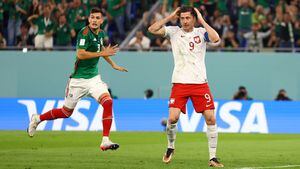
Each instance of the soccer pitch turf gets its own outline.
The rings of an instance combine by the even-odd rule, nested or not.
[[[167,143],[165,133],[161,132],[115,132],[111,133],[111,139],[120,144],[120,148],[116,151],[100,151],[99,146],[101,136],[101,132],[74,132],[52,131],[40,131],[32,138],[28,138],[26,131],[0,131],[0,168],[24,168],[28,169],[53,168],[57,169],[74,168],[79,168],[128,169],[158,169],[162,168],[179,169],[208,168],[208,149],[206,135],[203,133],[178,133],[176,143],[176,151],[171,164],[166,164],[162,163],[162,156],[165,152]],[[224,134],[219,134],[218,155],[226,168],[246,169],[255,168],[300,168],[300,135],[284,134]]]

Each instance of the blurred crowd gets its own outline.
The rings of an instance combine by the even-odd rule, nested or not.
[[[102,27],[107,33],[107,35],[112,43],[120,43],[137,24],[142,19],[143,25],[129,42],[127,46],[136,50],[148,50],[152,47],[159,50],[166,50],[170,49],[170,43],[168,39],[158,38],[150,34],[146,29],[157,20],[161,19],[168,15],[178,7],[183,6],[193,6],[199,9],[206,20],[219,34],[222,40],[221,47],[229,49],[245,49],[249,51],[259,51],[263,48],[268,48],[291,49],[300,47],[300,0],[159,0],[161,4],[152,14],[149,10],[157,0],[2,0],[0,3],[0,47],[11,46],[16,46],[20,47],[29,46],[33,46],[37,48],[51,48],[54,46],[74,46],[76,42],[76,33],[86,24],[89,10],[93,7],[100,7],[105,15],[105,20]],[[179,22],[175,20],[167,24],[170,25],[175,25]]]
[[[156,0],[1,0],[0,5],[0,47],[12,46],[23,47],[33,46],[36,48],[50,49],[54,46],[63,47],[74,46],[76,43],[76,35],[87,23],[87,19],[90,9],[94,7],[100,7],[105,15],[103,24],[101,28],[105,30],[112,43],[120,43],[125,37],[128,31],[132,29],[138,21],[138,18],[142,17],[143,13],[149,9]]]
[[[170,41],[163,39],[154,37],[146,31],[148,26],[155,22],[155,21],[163,18],[168,15],[179,6],[193,6],[199,8],[206,21],[218,32],[222,40],[221,46],[222,48],[233,49],[245,48],[249,51],[259,51],[263,48],[285,48],[290,49],[296,47],[300,47],[300,14],[299,10],[300,4],[300,0],[162,0],[162,6],[152,16],[148,16],[146,11],[143,18],[144,24],[143,31],[151,41],[151,46],[155,46],[161,48],[170,48]],[[167,25],[176,25],[178,21],[175,20]]]
[[[248,92],[245,86],[239,86],[239,87],[235,94],[234,94],[232,99],[235,100],[253,100],[253,98],[249,96]],[[274,99],[276,101],[292,101],[292,100],[288,95],[285,89],[280,89],[278,92],[278,93]]]

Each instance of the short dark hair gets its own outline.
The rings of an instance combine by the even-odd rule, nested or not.
[[[103,13],[101,9],[97,7],[93,7],[90,11],[90,14],[95,13],[101,13],[103,16]]]
[[[180,13],[190,12],[192,16],[194,16],[197,20],[197,14],[193,7],[188,6],[184,6],[182,7],[181,7],[179,12],[179,16],[182,14]]]

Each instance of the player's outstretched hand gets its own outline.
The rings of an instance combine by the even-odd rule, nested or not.
[[[123,72],[127,72],[129,71],[125,68],[117,65],[115,65],[114,64],[113,69]]]
[[[118,51],[119,51],[118,45],[113,46],[112,47],[110,43],[107,47],[104,47],[102,52],[103,56],[112,56],[116,54],[117,52]]]

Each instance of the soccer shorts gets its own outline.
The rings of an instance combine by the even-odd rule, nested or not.
[[[98,75],[94,77],[89,79],[79,78],[70,78],[68,83],[66,87],[65,96],[65,101],[64,105],[68,108],[70,109],[74,109],[77,103],[82,97],[86,96],[90,96],[97,100],[97,102],[99,98],[102,94],[107,93],[109,93],[108,90],[106,83],[102,82],[100,75]]]
[[[184,114],[186,111],[186,103],[190,97],[194,107],[194,108],[196,112],[201,113],[205,111],[206,110],[210,110],[215,109],[214,104],[213,98],[208,85],[207,83],[201,84],[183,84],[175,83],[172,88],[171,95],[169,101],[169,109],[170,107],[179,108]]]

